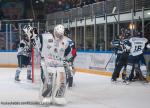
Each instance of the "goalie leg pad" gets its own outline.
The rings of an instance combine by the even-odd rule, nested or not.
[[[128,64],[126,68],[126,75],[129,79],[129,75],[131,74],[133,67],[133,65],[129,64]]]
[[[56,70],[50,69],[52,68],[47,68],[44,62],[42,62],[41,65],[41,74],[42,72],[41,80],[42,78],[41,82],[42,80],[41,85],[40,95],[40,99],[43,103],[45,101],[46,102],[50,102],[51,104],[52,100],[52,95],[54,86],[55,76],[56,76],[55,73],[52,72]]]
[[[56,83],[55,85],[56,89],[55,87],[55,92],[53,93],[57,93],[55,95],[55,97],[64,97],[66,86],[66,82],[65,73],[63,72],[57,72]]]
[[[44,97],[48,97],[52,96],[53,89],[55,77],[56,76],[55,73],[51,73],[56,70],[53,70],[53,68],[48,68],[44,65],[42,66],[44,77],[43,89],[42,96]]]
[[[48,97],[49,95],[49,98],[52,94],[53,83],[53,79],[54,75],[51,73],[52,74],[49,73],[47,77],[48,79],[47,78],[45,82],[44,83],[43,89],[44,89],[42,93],[43,98],[44,97]]]
[[[23,69],[21,68],[17,68],[15,76],[15,78],[19,78],[21,70]]]
[[[147,74],[147,69],[145,65],[141,65],[140,68],[142,73],[145,78],[146,78]]]
[[[56,104],[62,105],[66,104],[65,94],[66,92],[66,75],[64,71],[64,68],[62,67],[57,67],[56,79],[54,80],[56,81],[54,86],[55,86],[53,93],[53,102]]]

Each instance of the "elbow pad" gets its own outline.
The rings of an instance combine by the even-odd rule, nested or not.
[[[147,45],[146,47],[150,49],[150,43],[148,44]]]

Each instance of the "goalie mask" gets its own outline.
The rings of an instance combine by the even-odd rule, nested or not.
[[[54,32],[54,36],[56,39],[60,39],[61,41],[62,37],[63,39],[64,33],[65,30],[63,25],[57,25],[56,27],[55,25]]]

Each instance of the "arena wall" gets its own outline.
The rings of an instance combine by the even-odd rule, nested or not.
[[[114,66],[115,56],[112,52],[108,51],[88,52],[90,51],[86,52],[80,51],[78,53],[77,51],[77,56],[75,60],[75,63],[74,64],[77,70],[83,72],[97,74],[106,75],[110,76],[112,74]],[[6,52],[1,51],[0,54],[0,67],[17,67],[17,52],[15,51],[4,51]],[[150,54],[148,53],[149,54],[145,54],[145,57],[147,65],[147,67],[149,63],[150,65]]]

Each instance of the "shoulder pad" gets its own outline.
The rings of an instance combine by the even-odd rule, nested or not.
[[[114,40],[110,43],[113,45],[118,46],[120,45],[120,40],[118,39]]]

